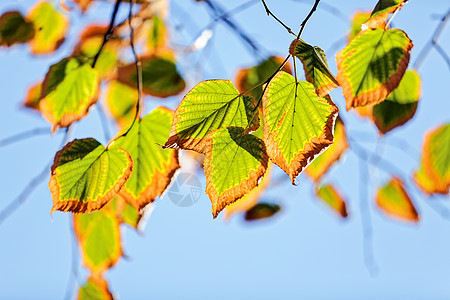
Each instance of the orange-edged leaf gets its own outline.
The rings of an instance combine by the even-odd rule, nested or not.
[[[70,0],[73,2],[77,4],[84,14],[86,11],[89,7],[93,1],[94,0]]]
[[[246,134],[243,128],[235,127],[229,127],[215,130],[208,136],[206,144],[204,166],[207,183],[206,191],[212,203],[212,211],[214,218],[228,205],[248,194],[253,189],[257,186],[267,169],[268,159],[265,149],[264,144],[262,140],[250,134]]]
[[[156,15],[151,17],[149,25],[146,45],[150,53],[154,53],[161,49],[165,47],[167,36],[166,27],[164,23],[163,19]]]
[[[91,105],[95,104],[98,98],[99,81],[98,74],[90,65],[77,58],[65,58],[56,64],[52,65],[47,73],[43,84],[41,98],[39,105],[41,111],[43,115],[53,126],[52,130],[53,132],[60,127],[66,127],[87,115],[89,109]]]
[[[397,177],[393,177],[388,184],[383,187],[379,189],[376,198],[376,203],[379,208],[385,213],[389,216],[398,219],[406,221],[415,222],[419,222],[419,216],[416,210],[412,201],[404,188],[403,182]]]
[[[348,42],[349,42],[361,31],[361,27],[363,23],[369,19],[371,12],[358,11],[352,15],[352,22],[350,31],[348,35]]]
[[[258,203],[247,211],[245,215],[245,220],[248,221],[252,221],[265,219],[273,217],[276,214],[281,210],[280,206],[276,204],[262,203]]]
[[[320,98],[316,95],[314,87],[310,82],[297,82],[292,75],[284,72],[279,72],[270,83],[263,97],[263,114],[264,130],[263,139],[267,148],[267,152],[272,161],[280,167],[290,176],[292,183],[296,185],[296,178],[314,159],[318,155],[333,143],[334,124],[338,113],[338,108],[329,97]]]
[[[121,239],[120,234],[119,221],[113,208],[109,204],[99,211],[89,214],[74,214],[73,216],[75,233],[80,247],[83,264],[88,269],[94,274],[101,274],[112,266],[116,264],[119,259],[122,255]]]
[[[136,106],[138,99],[138,91],[135,89],[128,86],[117,81],[111,81],[107,89],[106,96],[106,102],[108,109],[112,116],[117,122],[120,127],[125,127],[131,125],[136,113]]]
[[[298,57],[302,61],[305,74],[306,80],[314,85],[316,92],[319,97],[324,97],[332,90],[338,86],[338,83],[336,79],[329,69],[325,54],[323,50],[316,46],[312,46],[301,40],[295,39],[291,44],[289,51],[291,55]]]
[[[321,199],[341,217],[343,218],[347,218],[348,216],[347,208],[346,207],[346,203],[344,199],[333,185],[325,185],[316,190],[317,196]]]
[[[43,1],[37,3],[30,11],[27,17],[30,21],[32,21],[36,29],[34,38],[29,42],[32,54],[48,54],[58,49],[63,42],[65,38],[69,23],[65,15],[56,10],[54,6],[49,2]]]
[[[140,230],[139,229],[140,222],[143,216],[140,212],[126,201],[122,196],[118,195],[113,201],[115,201],[115,207],[117,215],[119,219],[120,223],[124,223],[136,229],[136,230]]]
[[[116,148],[108,149],[94,139],[89,138],[87,139],[75,140],[69,143],[61,150],[56,153],[51,171],[51,175],[49,186],[53,200],[52,212],[56,210],[67,211],[78,213],[89,213],[100,209],[109,201],[114,198],[131,175],[133,167],[133,162],[129,154],[122,149]]]
[[[28,89],[27,94],[25,100],[23,104],[26,107],[39,111],[39,103],[41,99],[42,83],[38,83],[33,85]]]
[[[335,125],[334,134],[334,143],[326,150],[315,159],[305,170],[306,174],[316,182],[318,182],[322,176],[326,173],[335,162],[337,162],[348,147],[348,144],[345,132],[345,128],[344,124],[340,118],[338,118]]]
[[[170,55],[153,55],[141,58],[143,89],[144,93],[157,97],[167,97],[179,94],[185,89],[185,81],[178,72],[173,57]],[[136,67],[134,63],[118,68],[118,75],[117,80],[132,87],[136,87],[137,83],[137,78]]]
[[[359,34],[341,51],[336,56],[338,70],[337,79],[342,87],[344,96],[346,99],[346,106],[347,110],[353,107],[363,106],[380,102],[385,100],[390,93],[398,86],[408,65],[410,57],[410,52],[413,46],[412,42],[409,38],[403,31],[396,29],[385,30],[379,29],[369,29]]]
[[[413,176],[414,181],[419,188],[427,194],[429,195],[434,194],[448,194],[450,189],[450,185],[444,186],[440,185],[427,174],[424,169],[423,165],[421,165],[418,171],[415,172]]]
[[[379,0],[372,12],[370,18],[363,24],[370,28],[375,28],[385,24],[384,23],[389,16],[389,14],[393,13],[401,8],[408,0]]]
[[[113,300],[113,296],[109,290],[108,285],[105,279],[100,276],[96,275],[91,275],[84,286],[80,287],[77,299],[80,300]]]
[[[427,133],[424,140],[422,158],[423,168],[427,175],[435,181],[435,186],[439,188],[439,190],[448,190],[450,186],[450,122]]]
[[[0,46],[6,46],[8,47],[20,43],[24,43],[28,41],[34,37],[35,31],[33,24],[25,19],[20,12],[16,11],[8,11],[0,16]]]
[[[168,186],[175,171],[179,168],[178,155],[178,150],[170,149],[163,149],[160,145],[164,143],[168,137],[172,121],[173,111],[163,107],[158,107],[142,119],[137,121],[126,136],[120,138],[115,141],[112,147],[122,148],[130,154],[134,162],[133,173],[120,192],[121,195],[134,207],[139,210],[155,200],[155,198],[160,196]]]

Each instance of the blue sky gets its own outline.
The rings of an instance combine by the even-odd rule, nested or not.
[[[288,177],[279,170],[274,171],[273,178],[284,179],[283,183],[267,190],[263,199],[280,203],[284,207],[278,216],[267,222],[247,224],[238,216],[225,223],[220,215],[215,221],[210,214],[211,203],[204,192],[196,205],[181,209],[167,199],[159,199],[142,235],[125,228],[122,233],[125,258],[106,274],[111,290],[122,299],[231,299],[446,299],[450,298],[449,222],[437,214],[427,202],[434,201],[445,206],[449,196],[428,200],[415,190],[412,196],[421,214],[421,221],[416,227],[392,221],[380,214],[373,201],[374,189],[367,190],[373,229],[373,247],[378,269],[376,276],[371,276],[364,263],[363,240],[360,210],[358,158],[349,151],[343,161],[327,175],[325,182],[337,182],[348,200],[350,218],[345,221],[338,220],[328,209],[313,197],[311,182],[303,176],[298,187],[291,186]],[[0,299],[60,299],[64,297],[71,273],[72,245],[70,215],[57,212],[50,217],[51,199],[46,178],[26,202],[0,226]],[[384,156],[408,176],[417,168],[423,133],[431,128],[450,120],[448,98],[449,69],[438,54],[432,50],[419,71],[422,78],[422,95],[416,115],[412,121],[384,137]],[[40,116],[21,108],[21,103],[28,86],[40,80],[45,74],[49,65],[70,54],[75,41],[70,38],[55,55],[42,58],[32,57],[24,45],[0,50],[0,104],[0,139],[28,129],[49,126]],[[0,202],[0,210],[20,194],[26,184],[42,170],[60,147],[62,134],[40,136],[0,149],[2,196]],[[211,51],[188,56],[180,65],[191,87],[201,79],[233,78],[238,67],[249,67],[258,60],[243,47],[238,39],[224,25],[216,25]],[[449,3],[444,0],[424,1],[412,0],[395,16],[394,25],[406,32],[413,41],[412,62],[428,40],[438,23],[436,15],[447,12]],[[235,16],[235,20],[271,54],[286,55],[292,38],[283,28],[265,14],[261,4],[257,4]],[[350,23],[320,7],[303,32],[303,40],[325,49],[331,69],[335,73],[334,53],[326,51],[347,32]],[[175,47],[191,43],[209,21],[204,5],[191,1],[173,1],[171,26],[184,28],[172,34]],[[362,140],[367,149],[374,150],[376,133],[372,125],[346,112],[341,88],[332,92],[331,97],[341,109],[351,135]],[[309,10],[312,1],[266,0],[272,11],[295,31]],[[102,1],[87,16],[71,13],[71,34],[75,36],[82,25],[97,20],[107,20],[113,4]],[[76,125],[72,137],[94,137],[105,143],[95,107],[86,119]],[[324,4],[334,5],[347,17],[357,9],[371,9],[377,1],[323,0]],[[25,12],[33,1],[19,1],[6,0],[0,2],[0,12],[15,9]],[[145,104],[148,111],[159,104],[175,108],[180,97],[166,100],[148,99]],[[389,179],[386,173],[370,168],[370,186],[375,187]],[[407,140],[413,149],[408,154],[388,145],[399,138]],[[446,27],[440,39],[443,49],[450,49],[450,30]],[[191,75],[191,65],[201,58],[202,74]],[[219,1],[227,9],[238,6],[242,1]],[[82,284],[87,273],[80,267],[76,282]],[[205,178],[199,174],[204,190]]]

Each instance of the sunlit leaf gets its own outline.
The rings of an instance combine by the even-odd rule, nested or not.
[[[314,85],[316,93],[319,97],[323,97],[339,85],[336,79],[329,69],[325,54],[319,47],[310,45],[301,40],[295,39],[291,44],[289,52],[293,55],[297,57],[302,61],[305,74],[306,80]]]
[[[128,86],[117,81],[110,81],[107,91],[106,101],[109,111],[120,127],[124,127],[129,126],[132,122],[135,116],[136,112],[136,106],[138,99],[138,91]]]
[[[39,110],[39,103],[41,99],[42,82],[41,84],[40,82],[37,84],[35,84],[30,87],[29,86],[25,100],[23,104],[26,107],[31,108],[35,110]]]
[[[409,196],[405,190],[403,182],[398,178],[394,177],[388,184],[381,188],[379,190],[376,197],[376,202],[379,208],[389,216],[402,220],[414,222],[419,222],[419,216]]]
[[[122,148],[130,154],[134,162],[133,173],[120,192],[127,202],[137,209],[141,209],[148,204],[154,201],[154,199],[162,194],[169,184],[174,173],[179,168],[178,159],[178,151],[173,149],[164,149],[160,146],[167,140],[171,125],[173,112],[166,108],[160,107],[155,109],[149,114],[142,119],[137,121],[126,136],[120,138],[115,141],[112,147],[117,147]]]
[[[143,89],[144,92],[150,95],[158,97],[166,97],[176,95],[183,91],[185,87],[185,81],[178,72],[174,60],[168,54],[163,56],[149,56],[141,58],[142,71]],[[118,80],[134,88],[137,86],[137,78],[136,67],[134,63],[118,68]]]
[[[20,12],[16,11],[8,11],[0,16],[0,46],[11,46],[17,43],[24,43],[30,40],[35,35],[35,30],[32,23],[27,21]]]
[[[342,218],[347,218],[348,214],[346,206],[346,203],[343,197],[340,195],[335,187],[331,185],[326,185],[321,187],[316,191],[316,192],[318,196]]]
[[[108,205],[99,211],[88,214],[74,214],[74,228],[80,247],[84,266],[90,270],[93,274],[101,274],[115,264],[122,255],[122,251],[120,234],[119,221],[111,206]]]
[[[165,46],[166,40],[166,28],[163,20],[159,17],[155,15],[151,18],[151,20],[148,33],[147,42],[147,47],[150,53],[153,53],[158,51],[158,49],[162,48]]]
[[[337,79],[343,89],[347,110],[354,107],[377,103],[386,99],[389,94],[398,86],[408,65],[410,56],[410,52],[413,46],[412,42],[403,31],[396,29],[387,30],[377,29],[368,29],[357,36],[341,51],[336,56],[338,68]]]
[[[272,56],[256,66],[251,68],[243,69],[238,70],[236,77],[236,85],[240,93],[242,93],[260,84],[269,78],[278,68],[282,64],[284,60],[282,57]],[[252,96],[258,100],[262,95],[264,87],[260,86],[247,93]],[[288,73],[292,73],[290,65],[287,63],[283,66],[282,70]]]
[[[408,0],[379,0],[372,12],[369,20],[368,20],[363,24],[370,28],[374,28],[384,24],[389,15],[402,7]]]
[[[447,191],[450,186],[450,124],[445,124],[426,134],[424,141],[422,159],[424,171],[425,171],[427,175],[435,181],[435,186],[441,190],[445,189]]]
[[[395,128],[404,124],[414,116],[421,93],[420,78],[418,74],[414,71],[408,69],[405,73],[398,87],[390,94],[386,100],[372,107],[372,117],[374,122],[381,133],[385,133]]]
[[[293,184],[298,176],[307,165],[319,154],[333,143],[333,132],[335,120],[338,114],[338,109],[329,98],[320,98],[316,95],[313,84],[306,82],[296,82],[293,76],[284,72],[279,72],[270,83],[263,99],[264,139],[268,154],[272,161],[284,170],[290,177]]]
[[[61,127],[66,127],[75,121],[79,120],[87,114],[90,106],[96,102],[98,98],[98,91],[99,81],[97,72],[91,68],[89,64],[84,63],[76,58],[66,58],[51,66],[45,78],[42,89],[42,99],[39,104],[43,115],[53,126],[52,132]]]
[[[258,203],[247,211],[245,215],[245,220],[248,221],[252,221],[266,219],[272,217],[276,214],[281,210],[280,206],[276,204],[262,203]]]
[[[94,275],[89,278],[84,286],[80,287],[77,300],[113,300],[113,297],[108,288],[108,285],[105,279],[97,275]]]
[[[119,195],[115,198],[116,212],[120,222],[123,223],[127,224],[132,227],[136,229],[139,229],[139,222],[140,222],[142,218],[142,214],[135,208],[131,205],[120,195]]]
[[[326,150],[321,154],[307,167],[305,171],[307,175],[313,179],[314,181],[318,182],[322,176],[326,173],[335,162],[337,162],[348,147],[347,139],[345,133],[345,128],[344,124],[340,118],[338,118],[335,125],[334,136],[334,143]]]
[[[228,205],[243,197],[256,187],[266,171],[268,160],[263,141],[260,139],[250,134],[245,134],[243,128],[235,127],[229,127],[217,130],[209,135],[207,139],[207,145],[205,151],[205,157],[204,166],[207,183],[206,191],[212,203],[212,212],[214,217]]]
[[[132,172],[133,162],[129,154],[124,150],[119,148],[107,149],[93,138],[75,140],[69,143],[61,150],[57,152],[53,163],[49,185],[53,200],[52,212],[56,210],[76,212],[77,213],[89,213],[100,209],[110,200],[115,197],[118,192],[129,178]]]
[[[201,152],[205,146],[205,137],[211,132],[217,129],[233,126],[251,129],[256,129],[259,124],[258,117],[254,117],[255,113],[255,105],[251,97],[240,94],[233,84],[228,80],[207,80],[199,83],[185,96],[175,112],[174,120],[171,128],[170,135],[165,147],[189,149]]]
[[[351,29],[348,36],[348,42],[349,42],[361,31],[361,27],[363,23],[369,19],[371,13],[369,12],[363,12],[357,11],[359,12],[354,13],[352,17],[352,20]]]
[[[28,15],[28,19],[33,22],[35,29],[35,33],[34,37],[30,42],[31,50],[33,54],[48,54],[58,49],[63,42],[65,38],[69,23],[67,19],[63,14],[56,10],[50,2],[44,1],[36,4],[31,10]]]
[[[448,194],[450,189],[450,185],[441,185],[428,175],[424,168],[422,163],[419,169],[419,170],[414,173],[413,177],[414,181],[419,188],[427,194],[429,195],[434,194]]]

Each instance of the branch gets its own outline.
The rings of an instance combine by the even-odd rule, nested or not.
[[[325,11],[334,16],[343,22],[343,23],[348,24],[349,22],[349,20],[347,16],[340,10],[336,7],[325,2],[323,2],[320,8],[321,9]],[[311,1],[309,0],[290,0],[292,1],[301,3],[310,4]]]
[[[271,16],[280,24],[291,34],[295,36],[295,33],[286,25],[271,12],[266,3],[265,0],[261,0],[262,3],[265,9],[268,16]]]
[[[106,142],[109,141],[111,137],[108,125],[108,122],[104,112],[103,109],[100,104],[96,106],[97,112],[101,123],[104,136]]]
[[[313,6],[310,11],[306,17],[302,22],[300,26],[300,28],[299,32],[297,36],[297,39],[300,39],[302,33],[308,21],[314,12],[315,12],[320,1],[321,0],[315,0],[315,2]]]
[[[41,128],[36,128],[19,133],[6,138],[0,140],[0,148],[3,147],[7,146],[14,143],[19,142],[26,139],[31,138],[37,135],[42,135],[51,134],[51,132],[50,128],[46,127],[39,127]]]

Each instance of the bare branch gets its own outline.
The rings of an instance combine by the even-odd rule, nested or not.
[[[315,0],[315,2],[313,6],[310,11],[306,17],[302,22],[300,26],[300,28],[299,32],[297,36],[297,40],[298,39],[300,38],[303,31],[308,21],[313,14],[315,12],[320,1],[321,0]]]
[[[280,24],[291,34],[295,36],[295,33],[286,25],[278,18],[271,12],[266,3],[265,0],[261,0],[262,3],[265,9],[268,16],[271,16]]]
[[[0,148],[3,147],[22,141],[26,139],[34,137],[38,135],[44,135],[51,134],[51,129],[48,127],[39,127],[41,128],[36,128],[22,132],[0,140]]]

